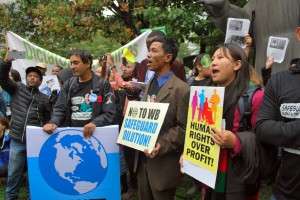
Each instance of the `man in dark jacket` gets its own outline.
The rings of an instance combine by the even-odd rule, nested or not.
[[[256,128],[257,135],[261,142],[273,145],[278,147],[282,147],[281,163],[277,173],[273,194],[274,195],[273,199],[282,200],[296,200],[300,199],[300,175],[299,171],[300,159],[300,89],[300,58],[293,60],[288,71],[284,71],[276,74],[269,80],[265,90],[265,96],[258,118]],[[296,36],[300,42],[300,21],[296,30]]]
[[[71,68],[74,76],[64,83],[63,87],[54,107],[50,122],[43,127],[44,131],[50,134],[59,126],[83,127],[83,132],[85,137],[91,136],[96,127],[110,125],[114,122],[115,112],[114,96],[108,81],[102,79],[93,73],[91,68],[92,64],[92,56],[85,51],[75,50],[70,55]]]
[[[26,125],[42,126],[49,120],[50,114],[48,103],[48,97],[40,92],[38,88],[42,81],[42,73],[35,67],[30,67],[26,69],[26,85],[20,82],[17,83],[9,78],[9,73],[11,66],[11,62],[0,62],[0,86],[12,96],[11,109],[12,114],[11,119],[11,129],[10,134],[12,139],[10,145],[10,150],[8,170],[8,176],[5,200],[10,200],[17,199],[18,194],[23,177],[23,173],[25,168],[26,158],[26,144],[25,140],[26,136]]]

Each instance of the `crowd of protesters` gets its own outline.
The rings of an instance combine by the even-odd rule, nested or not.
[[[51,134],[59,127],[83,127],[83,137],[90,137],[97,127],[115,124],[121,125],[128,102],[132,100],[169,103],[169,107],[154,149],[150,152],[140,152],[121,145],[121,158],[122,168],[121,179],[123,199],[133,199],[136,194],[140,200],[174,200],[176,189],[182,180],[181,163],[187,118],[190,86],[216,86],[225,87],[223,118],[226,122],[226,129],[220,130],[213,128],[211,134],[213,141],[221,147],[216,189],[212,189],[194,180],[194,187],[201,192],[201,200],[258,200],[261,183],[267,180],[274,183],[272,200],[300,200],[300,174],[297,169],[300,158],[300,132],[299,113],[300,93],[300,61],[296,58],[292,61],[289,69],[271,76],[273,58],[268,58],[260,76],[248,62],[252,40],[248,35],[245,40],[245,50],[234,44],[225,44],[217,47],[212,55],[200,54],[195,57],[190,75],[186,76],[184,65],[177,59],[178,47],[176,42],[159,31],[153,31],[147,38],[148,55],[143,61],[137,62],[135,53],[127,48],[123,49],[122,66],[115,66],[111,55],[107,54],[99,58],[99,65],[94,71],[92,67],[93,58],[87,51],[75,50],[69,53],[70,69],[64,69],[59,66],[53,66],[51,74],[58,76],[62,89],[47,96],[39,91],[39,87],[47,70],[47,64],[41,63],[26,69],[26,79],[23,83],[18,72],[11,68],[12,61],[9,57],[0,61],[0,142],[1,146],[0,157],[0,176],[7,176],[5,200],[17,200],[26,167],[26,146],[31,141],[26,141],[26,126],[31,125],[42,127],[46,133]],[[300,23],[296,28],[296,36],[300,43]],[[249,103],[248,108],[241,108],[241,102],[245,104],[245,97]]]

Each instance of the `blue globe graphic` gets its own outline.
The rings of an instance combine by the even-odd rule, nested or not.
[[[48,185],[58,192],[70,195],[78,195],[90,192],[97,188],[105,178],[107,171],[107,159],[105,150],[100,142],[93,136],[88,139],[84,138],[81,131],[72,129],[68,129],[54,134],[45,142],[41,149],[39,156],[39,166],[41,174]]]

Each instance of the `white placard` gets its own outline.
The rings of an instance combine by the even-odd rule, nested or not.
[[[249,32],[250,24],[250,20],[248,19],[230,18],[228,18],[227,25],[225,40],[225,43],[234,43],[244,48],[244,38]]]
[[[286,50],[289,42],[289,39],[284,37],[278,37],[270,36],[269,38],[267,50],[267,55],[268,57],[272,57],[274,60],[274,62],[281,63],[284,61],[285,57]]]

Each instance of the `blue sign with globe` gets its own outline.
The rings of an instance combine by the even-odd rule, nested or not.
[[[96,188],[104,179],[107,172],[107,160],[105,150],[99,141],[94,136],[87,139],[75,133],[82,131],[76,130],[64,130],[55,134],[48,139],[43,146],[40,152],[39,163],[41,173],[48,184],[57,191],[68,194],[75,195],[86,193]],[[95,172],[96,176],[89,172]],[[62,189],[61,185],[65,185]],[[69,164],[64,165],[65,162]]]
[[[91,138],[84,138],[81,130],[68,128],[66,129],[59,129],[59,131],[49,137],[40,130],[41,134],[29,134],[38,131],[34,129],[27,132],[27,141],[37,141],[39,144],[28,146],[27,155],[28,153],[29,176],[31,195],[31,199],[68,199],[72,200],[87,199],[120,199],[120,186],[119,179],[120,173],[118,148],[115,142],[117,138],[118,129],[106,128],[98,128],[99,134],[95,133]],[[110,132],[110,135],[102,133],[101,129]],[[111,132],[115,132],[115,137],[112,137]]]

